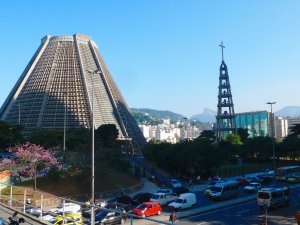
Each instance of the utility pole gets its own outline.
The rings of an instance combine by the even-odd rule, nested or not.
[[[269,104],[271,107],[271,115],[270,117],[271,123],[269,123],[269,127],[270,126],[272,130],[271,131],[272,145],[273,159],[273,163],[274,177],[275,175],[276,166],[275,157],[275,142],[274,138],[275,140],[274,133],[275,125],[274,121],[275,117],[272,110],[272,105],[277,103],[275,102],[268,102],[265,104]]]
[[[95,171],[94,164],[95,166],[94,157],[94,131],[95,127],[94,118],[94,80],[95,74],[99,74],[101,72],[100,69],[95,69],[97,70],[88,70],[89,73],[92,74],[92,169],[91,188],[91,198],[92,202],[91,219],[91,225],[95,225],[95,210],[94,206],[95,200],[94,181],[95,177]]]

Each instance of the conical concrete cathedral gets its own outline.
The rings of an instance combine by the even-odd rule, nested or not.
[[[26,129],[31,128],[64,128],[64,123],[69,128],[91,128],[92,124],[92,108],[94,108],[94,117],[95,129],[104,124],[115,124],[119,131],[119,137],[132,140],[132,144],[137,147],[141,146],[145,144],[145,140],[142,133],[130,112],[127,105],[103,61],[97,47],[96,43],[87,36],[79,34],[71,36],[58,36],[54,37],[48,36],[43,37],[41,44],[4,103],[0,110],[0,119],[13,124],[21,123]]]

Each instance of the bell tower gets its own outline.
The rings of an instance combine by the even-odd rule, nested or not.
[[[228,71],[227,66],[224,61],[224,55],[223,50],[225,47],[222,41],[220,45],[222,52],[222,61],[220,66],[219,83],[219,87],[218,85],[219,90],[218,97],[218,106],[217,104],[218,109],[216,119],[216,136],[218,144],[222,140],[220,139],[226,138],[228,134],[232,133],[236,133],[236,123],[235,119],[234,106],[232,98],[231,87],[230,85]]]

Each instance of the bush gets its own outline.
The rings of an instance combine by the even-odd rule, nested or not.
[[[60,179],[62,176],[64,172],[59,170],[58,168],[51,168],[48,173],[48,175],[49,179],[54,180]]]
[[[8,187],[1,190],[1,195],[10,195],[10,188]]]

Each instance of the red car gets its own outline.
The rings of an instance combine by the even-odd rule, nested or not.
[[[249,181],[245,178],[239,178],[235,180],[237,181],[239,185],[244,186],[249,184]]]
[[[144,217],[149,216],[156,215],[160,215],[162,211],[162,209],[159,203],[155,202],[145,202],[143,203],[132,210],[132,213],[138,216]]]

